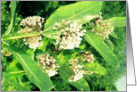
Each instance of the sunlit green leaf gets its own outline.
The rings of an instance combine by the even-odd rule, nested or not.
[[[119,27],[126,26],[126,17],[112,17],[114,18],[107,19],[102,22],[104,23],[108,23],[106,22],[110,23],[110,26]],[[108,22],[108,20],[109,20],[109,21]]]
[[[105,42],[112,51],[113,51],[113,43],[108,39],[103,40],[105,41]]]
[[[85,36],[84,38],[89,44],[95,48],[106,61],[111,65],[115,67],[117,67],[119,64],[117,58],[110,48],[108,47],[100,37],[96,35],[92,32],[88,31]]]
[[[50,16],[46,22],[45,26],[44,27],[45,30],[51,30],[52,32],[52,28],[57,21],[59,23],[63,20],[61,19],[70,20],[72,22],[77,22],[79,24],[83,24],[87,22],[96,17],[97,17],[97,16],[101,9],[102,5],[102,1],[81,1],[83,2],[79,2],[77,3],[64,6],[63,6],[59,8]]]
[[[7,71],[6,72],[10,74],[16,78],[17,77],[23,76],[25,73],[25,71],[21,70],[23,71],[19,71],[17,67],[15,67]]]
[[[8,25],[8,30],[5,32],[3,36],[7,36],[11,31],[13,27],[15,16],[15,12],[17,5],[17,1],[10,1],[11,5],[11,21],[9,27]]]
[[[20,85],[15,78],[16,77],[14,77],[10,74],[6,73],[5,75],[5,79],[16,87],[18,90],[23,91],[28,91],[28,90]],[[11,91],[12,91],[12,90],[11,89]]]
[[[64,79],[63,80],[72,85],[78,89],[81,90],[90,91],[89,85],[88,85],[87,81],[83,78],[80,79],[75,82],[69,82],[68,80],[71,76],[73,71],[69,69],[60,69],[59,72],[60,76]]]
[[[102,75],[106,74],[106,69],[98,64],[99,63],[84,63],[84,67],[81,69],[88,71],[93,71],[91,72],[96,73]]]
[[[26,53],[30,54],[31,57],[34,61],[34,49],[28,49],[27,48]]]
[[[45,37],[41,40],[43,41],[43,45],[38,47],[39,50],[45,51],[49,41],[50,40],[46,37]]]
[[[16,8],[17,4],[17,1],[10,1],[11,3],[11,18],[14,18]]]
[[[118,38],[117,34],[114,32],[113,31],[110,35],[115,38]]]
[[[41,91],[47,91],[52,89],[52,83],[48,75],[49,74],[47,74],[43,72],[42,71],[38,65],[31,57],[31,56],[23,51],[20,50],[15,47],[12,46],[8,47],[10,46],[6,46],[11,53],[13,54],[14,58],[16,58],[17,62],[18,60],[19,62],[22,66],[26,73],[30,81],[36,85],[36,86],[40,88]]]

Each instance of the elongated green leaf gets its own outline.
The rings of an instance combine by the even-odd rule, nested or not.
[[[115,38],[118,38],[117,34],[114,32],[113,31],[110,35]]]
[[[16,8],[17,4],[17,1],[10,1],[11,3],[11,18],[14,18]]]
[[[126,17],[112,17],[114,18],[107,19],[102,22],[104,23],[108,23],[106,22],[110,23],[110,26],[119,27],[126,26]],[[109,21],[108,22],[108,20],[109,20]]]
[[[30,55],[20,50],[15,47],[12,46],[8,47],[10,46],[6,46],[8,49],[13,55],[16,59],[21,64],[25,71],[30,81],[36,85],[36,86],[40,88],[41,91],[48,91],[52,89],[52,83],[48,75],[49,74],[47,74],[43,72],[42,71],[36,62],[32,59]]]
[[[84,63],[84,67],[82,69],[87,71],[91,71],[98,74],[102,75],[106,74],[106,69],[98,64],[99,63]]]
[[[4,77],[5,77],[5,79],[15,86],[18,90],[23,91],[29,91],[27,89],[21,86],[11,74],[6,73]]]
[[[77,88],[78,89],[88,91],[90,91],[89,85],[88,85],[87,81],[83,78],[80,79],[75,82],[69,82],[68,80],[71,76],[72,75],[71,72],[74,72],[72,70],[68,69],[60,69],[59,72],[60,75],[64,80],[65,81],[70,84]]]
[[[13,21],[15,20],[11,19],[11,21],[10,25],[9,25],[7,30],[4,34],[3,37],[8,35],[11,31],[13,26]]]
[[[13,61],[8,65],[6,69],[6,73],[7,73],[15,77],[17,77],[21,76],[25,74],[25,72],[17,61],[18,60],[13,59]]]
[[[11,21],[9,27],[8,25],[8,30],[5,32],[3,36],[7,36],[11,31],[13,27],[15,16],[15,12],[17,4],[17,1],[10,1],[11,5]]]
[[[84,38],[88,43],[96,49],[107,62],[113,66],[116,67],[119,65],[118,62],[118,61],[115,55],[111,50],[104,42],[101,38],[93,33],[94,32],[87,31],[87,32]]]
[[[77,3],[64,6],[63,6],[58,9],[50,16],[46,22],[45,26],[44,27],[45,31],[47,30],[51,30],[52,32],[52,28],[57,21],[59,23],[63,20],[61,19],[69,20],[73,22],[76,22],[80,24],[83,24],[87,22],[96,17],[97,17],[98,14],[101,9],[102,5],[102,1],[81,1],[83,2],[79,2]]]
[[[103,40],[105,41],[105,42],[112,51],[113,51],[113,43],[108,39]]]

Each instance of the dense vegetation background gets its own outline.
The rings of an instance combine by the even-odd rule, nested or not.
[[[126,74],[126,27],[122,27],[118,28],[115,27],[114,32],[116,32],[118,36],[118,39],[110,37],[112,36],[109,37],[112,42],[114,47],[114,51],[119,60],[120,64],[120,66],[119,68],[115,68],[108,65],[96,50],[91,46],[87,44],[86,43],[86,48],[87,46],[88,50],[92,49],[92,51],[95,55],[96,59],[98,60],[100,64],[106,68],[107,72],[107,74],[102,76],[101,75],[93,74],[90,76],[85,76],[86,79],[90,86],[90,89],[94,91],[97,90],[106,91],[113,90],[117,90],[116,86],[114,84],[118,78],[120,78],[122,75]],[[73,3],[77,2],[75,1],[44,1],[38,1],[40,2],[35,1],[35,2],[30,1],[24,2],[26,1],[21,2],[21,0],[18,4],[16,11],[16,17],[14,26],[12,30],[12,33],[19,31],[21,29],[19,24],[23,18],[25,18],[29,16],[40,16],[46,19],[59,7]],[[102,11],[101,9],[103,19],[105,19],[113,17],[121,17],[126,16],[126,2],[124,1],[105,1],[103,2]],[[11,83],[6,80],[2,79],[4,78],[4,71],[13,65],[11,63],[16,59],[13,59],[13,56],[7,57],[1,54],[1,88],[2,86],[1,90],[4,91],[17,91],[16,87],[14,87]],[[11,13],[10,10],[10,6],[11,6],[9,1],[2,1],[1,4],[1,36],[6,31],[9,25],[11,20],[10,17]],[[79,90],[74,87],[68,84],[65,84],[61,78],[57,75],[51,78],[53,83],[57,84],[56,89],[59,90],[65,90],[63,91],[70,90]],[[29,83],[29,81],[26,75],[22,75],[18,80],[20,81],[21,85],[25,87],[29,90],[39,90],[39,88],[38,88],[31,83]],[[23,44],[22,43],[22,39],[15,39],[17,40],[12,40],[12,44],[19,48],[23,49],[21,50],[26,50],[28,47]],[[17,65],[19,66],[17,67],[22,68],[20,64]],[[3,48],[3,45],[1,45],[1,48]],[[50,46],[46,48],[50,48]]]

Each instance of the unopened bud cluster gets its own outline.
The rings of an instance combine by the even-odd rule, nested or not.
[[[79,25],[76,23],[72,23],[69,21],[62,20],[62,22],[60,23],[55,23],[55,27],[54,25],[53,30],[60,30],[61,31],[61,35],[60,33],[57,37],[56,45],[59,46],[59,49],[74,49],[75,47],[79,47],[80,44],[82,39],[83,35],[85,35],[86,30],[84,29],[85,30],[81,30],[82,26],[83,25]]]
[[[107,38],[108,40],[109,38],[109,33],[110,35],[112,31],[113,33],[114,27],[110,27],[109,19],[107,23],[103,24],[102,23],[102,19],[103,21],[101,14],[102,14],[101,12],[98,16],[98,19],[95,20],[95,23],[92,22],[91,25],[92,26],[94,27],[90,30],[92,31],[97,35],[98,35],[103,39]],[[96,26],[95,27],[95,25],[96,25]]]
[[[94,62],[94,58],[92,53],[87,51],[86,52],[82,52],[81,54],[81,58],[79,58],[83,61],[86,61],[92,63]]]
[[[37,56],[37,59],[39,63],[39,65],[43,70],[44,71],[51,77],[58,73],[57,70],[59,69],[55,69],[59,67],[59,66],[55,64],[56,60],[48,54],[44,54],[46,55],[41,55]]]
[[[11,52],[7,50],[4,55],[8,57],[11,56],[12,53]]]
[[[90,75],[94,72],[90,71],[86,71],[82,69],[84,66],[84,65],[79,64],[79,59],[81,58],[77,58],[69,61],[72,66],[72,69],[74,73],[74,75],[72,75],[69,79],[70,82],[74,82],[82,78],[84,74],[86,74]],[[84,53],[80,55],[85,58],[83,59],[82,59],[85,63],[87,61],[89,63],[93,63],[94,61],[93,55],[90,53],[84,52],[86,53],[84,56]],[[88,59],[86,59],[87,56]]]
[[[44,22],[44,18],[42,18],[38,16],[34,16],[32,17],[28,17],[22,20],[20,24],[22,26],[26,28],[20,30],[19,33],[28,33],[37,32],[41,31],[42,25]],[[36,36],[30,36],[23,39],[23,40],[25,43],[25,45],[29,45],[29,47],[35,49],[40,46],[42,46],[42,36],[38,35]]]
[[[11,56],[12,53],[7,49],[5,48],[4,47],[1,51],[1,53],[5,54],[3,55],[8,57]]]

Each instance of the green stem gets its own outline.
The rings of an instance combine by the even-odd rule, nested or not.
[[[10,40],[20,38],[28,37],[33,36],[40,35],[40,33],[27,33],[23,34],[17,34],[12,36],[4,37],[3,36],[2,40]]]
[[[43,35],[44,36],[52,34],[50,35],[59,34],[60,34],[60,31],[56,31],[52,32],[54,31],[49,31],[45,32],[41,31],[42,32],[29,33],[23,33],[17,34],[10,36],[2,37],[2,40],[9,40],[21,38],[34,36],[39,35]]]

